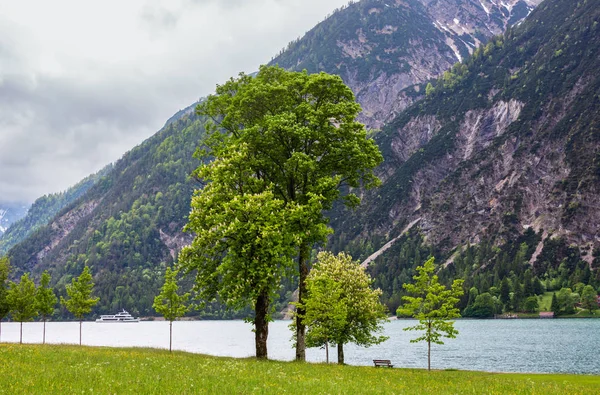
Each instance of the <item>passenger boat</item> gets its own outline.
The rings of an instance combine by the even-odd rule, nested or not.
[[[102,323],[113,323],[117,322],[130,323],[139,322],[139,318],[135,318],[130,315],[127,311],[123,310],[123,311],[118,313],[114,315],[101,315],[96,321],[97,323],[101,322]]]

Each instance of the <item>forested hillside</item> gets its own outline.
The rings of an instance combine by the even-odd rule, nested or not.
[[[538,7],[525,22],[475,51],[472,57],[457,65],[427,87],[427,97],[400,115],[376,137],[386,159],[380,175],[384,182],[381,188],[366,198],[361,210],[354,213],[335,212],[332,224],[336,231],[331,243],[335,250],[344,249],[364,258],[401,234],[407,224],[415,223],[414,227],[372,263],[370,269],[385,292],[390,308],[398,306],[403,284],[412,276],[413,268],[433,251],[443,265],[442,277],[465,277],[467,289],[474,285],[480,293],[498,294],[505,277],[512,292],[525,297],[533,293],[590,283],[599,287],[600,225],[599,197],[600,187],[600,75],[596,72],[600,66],[600,4],[596,1],[547,0]]]
[[[109,165],[97,173],[89,176],[64,192],[46,195],[37,199],[29,209],[25,217],[13,223],[0,237],[0,255],[4,255],[10,248],[26,238],[30,234],[41,226],[46,224],[61,210],[65,207],[69,206],[87,192],[95,183],[112,170],[112,165]]]

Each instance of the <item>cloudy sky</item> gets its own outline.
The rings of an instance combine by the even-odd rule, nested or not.
[[[44,194],[61,191],[118,158],[158,130],[171,115],[213,91],[215,86],[241,71],[252,72],[268,61],[290,41],[303,34],[335,9],[345,4],[348,0],[244,0],[112,1],[21,0],[0,2],[0,202],[30,202]]]

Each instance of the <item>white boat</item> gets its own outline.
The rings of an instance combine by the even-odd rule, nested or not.
[[[113,323],[117,322],[130,323],[139,322],[139,318],[135,318],[130,315],[127,311],[123,310],[123,311],[118,313],[114,315],[101,315],[96,321],[97,323],[101,322],[102,323]]]

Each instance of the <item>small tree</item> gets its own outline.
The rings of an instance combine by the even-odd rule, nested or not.
[[[569,288],[561,288],[557,295],[557,299],[561,314],[573,314],[575,311],[575,302],[573,296],[572,290]]]
[[[0,342],[1,340],[1,322],[6,316],[9,313],[10,309],[7,298],[8,277],[10,272],[10,262],[8,257],[0,257]]]
[[[373,332],[379,332],[383,330],[382,323],[387,317],[384,306],[379,301],[381,290],[371,290],[372,280],[359,263],[352,260],[351,256],[341,253],[336,256],[329,252],[322,252],[318,254],[317,261],[307,278],[307,296],[303,303],[298,303],[304,313],[303,319],[307,326],[306,340],[309,347],[326,346],[328,361],[328,343],[337,345],[338,355],[338,364],[344,364],[344,357],[343,346],[347,343],[354,343],[358,345],[367,347],[387,340],[386,336],[374,336]]]
[[[82,345],[82,322],[84,315],[88,314],[91,310],[98,302],[100,298],[91,296],[94,285],[89,267],[85,266],[80,276],[72,280],[72,284],[66,286],[66,290],[68,297],[68,299],[61,297],[61,302],[79,321],[79,344]]]
[[[46,319],[54,313],[54,309],[58,300],[53,290],[49,285],[51,280],[51,277],[48,271],[44,271],[41,276],[40,285],[37,289],[35,297],[35,301],[38,312],[41,316],[43,321],[43,344],[45,344],[45,339]]]
[[[7,295],[8,303],[10,307],[11,314],[14,320],[20,322],[20,344],[22,344],[22,330],[23,322],[31,321],[37,314],[35,302],[35,294],[36,290],[34,282],[29,278],[29,274],[25,273],[21,278],[18,284],[11,282]]]
[[[458,332],[454,327],[454,322],[447,320],[460,317],[459,310],[456,305],[463,294],[462,287],[464,280],[454,280],[450,290],[438,282],[438,276],[434,274],[434,258],[432,257],[422,266],[417,267],[418,274],[413,277],[416,283],[403,285],[407,292],[415,296],[404,296],[403,298],[406,302],[399,310],[404,315],[411,316],[419,320],[419,324],[403,330],[412,330],[425,331],[422,336],[412,340],[413,343],[422,341],[426,341],[428,345],[428,370],[431,370],[431,343],[444,344],[441,337],[455,338]]]
[[[183,316],[191,308],[186,305],[191,293],[180,295],[178,293],[179,288],[176,277],[177,275],[177,271],[167,267],[165,275],[165,282],[159,295],[155,297],[154,301],[153,308],[167,320],[169,321],[170,331],[169,351],[172,352],[172,322],[178,318]]]
[[[555,314],[553,315],[558,316],[560,313],[560,307],[555,291],[552,296],[551,305],[550,310]]]
[[[538,310],[539,306],[538,299],[536,296],[530,296],[525,300],[524,307],[525,312],[530,313],[534,313]]]
[[[587,284],[583,289],[581,296],[581,303],[583,308],[588,310],[592,315],[598,308],[597,293],[593,286]]]

